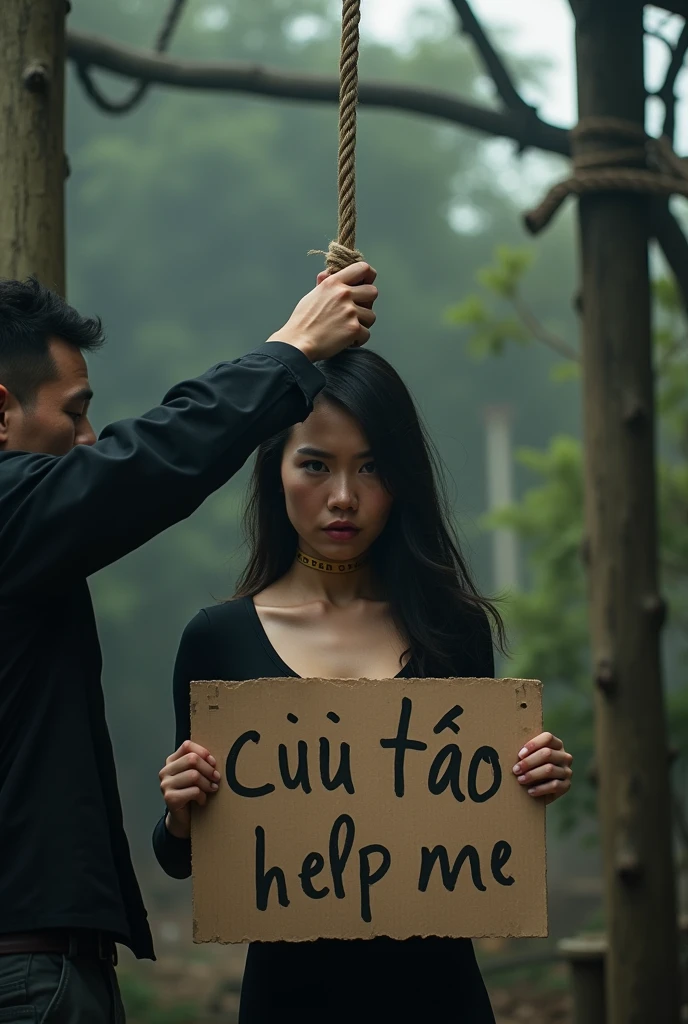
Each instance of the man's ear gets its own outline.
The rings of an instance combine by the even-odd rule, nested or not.
[[[0,384],[0,448],[7,443],[9,434],[8,411],[8,406],[10,402],[10,396],[8,391],[4,386]]]

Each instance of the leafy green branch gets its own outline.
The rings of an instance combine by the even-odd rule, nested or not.
[[[546,679],[547,718],[553,731],[562,732],[589,782],[594,782],[592,680],[587,611],[587,585],[583,555],[584,531],[583,454],[580,439],[558,435],[543,450],[521,449],[516,458],[535,481],[515,504],[484,517],[488,529],[510,527],[527,550],[528,586],[511,597],[508,609],[509,626],[516,639],[516,655],[510,671],[521,677]],[[674,649],[688,647],[688,358],[681,302],[672,281],[658,280],[654,286],[656,314],[654,348],[660,447],[658,486],[660,518],[660,558],[670,613],[670,642]],[[579,355],[566,340],[540,323],[523,296],[524,280],[533,260],[530,251],[502,246],[496,250],[494,263],[476,275],[482,293],[470,296],[447,312],[449,322],[469,330],[469,349],[478,357],[501,355],[509,344],[526,345],[536,340],[566,359],[554,374],[556,381],[579,376]],[[688,769],[688,690],[676,685],[681,659],[675,654],[670,658],[667,703],[671,741],[676,753],[674,775],[675,783]],[[559,811],[561,825],[590,824],[594,808],[594,788],[577,784]],[[688,823],[681,812],[678,833],[688,855]],[[676,796],[677,809],[682,809],[686,801]]]
[[[448,322],[458,326],[471,328],[470,346],[474,355],[501,355],[509,341],[525,345],[535,339],[566,359],[579,363],[580,357],[576,348],[554,331],[546,327],[536,316],[522,294],[522,282],[532,263],[533,255],[530,250],[502,245],[495,249],[495,263],[478,271],[477,280],[489,295],[471,295],[447,311]],[[495,298],[503,300],[513,311],[510,315],[500,316],[492,309]]]

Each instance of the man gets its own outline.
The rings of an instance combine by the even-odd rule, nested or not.
[[[330,276],[320,274],[316,288],[298,304],[286,325],[257,351],[174,387],[160,405],[141,417],[107,426],[97,441],[89,422],[90,389],[84,355],[102,342],[100,320],[86,319],[36,282],[0,281],[0,1021],[59,1019],[60,1024],[108,1024],[124,1020],[114,973],[115,941],[129,945],[137,957],[154,958],[151,936],[125,836],[100,681],[101,656],[86,578],[188,515],[238,470],[262,439],[306,417],[325,379],[312,362],[367,340],[374,320],[375,272],[363,263]]]

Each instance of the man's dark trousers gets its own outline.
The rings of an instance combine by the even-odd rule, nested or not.
[[[111,992],[111,967],[100,956],[116,943],[127,944],[137,958],[155,959],[152,938],[126,838],[101,685],[101,653],[87,578],[188,516],[239,469],[261,442],[307,417],[326,378],[293,346],[272,342],[232,363],[219,364],[200,377],[175,386],[160,405],[138,419],[110,424],[91,448],[81,445],[61,457],[6,449],[0,452],[0,1024],[30,1019],[42,1024],[108,1024],[122,1019],[120,1005]]]
[[[94,1024],[124,1024],[125,1017],[111,960],[102,960],[95,957],[71,957],[67,955],[39,953],[0,954],[0,1024]]]

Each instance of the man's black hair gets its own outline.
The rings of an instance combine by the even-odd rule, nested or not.
[[[55,378],[57,371],[49,349],[50,340],[57,338],[82,351],[94,351],[104,343],[101,319],[83,317],[57,294],[43,286],[33,277],[24,281],[0,279],[0,383],[6,387],[23,406],[30,406],[42,384]]]

